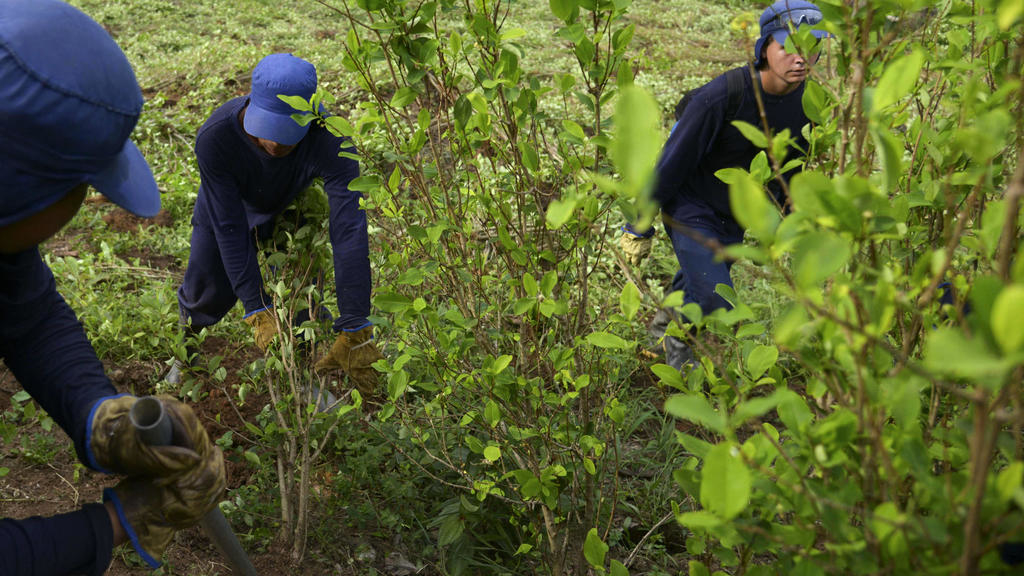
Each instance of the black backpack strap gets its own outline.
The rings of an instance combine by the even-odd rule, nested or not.
[[[725,74],[726,78],[728,95],[726,117],[726,122],[730,122],[735,116],[742,99],[744,86],[743,76],[749,73],[746,66],[728,70]]]

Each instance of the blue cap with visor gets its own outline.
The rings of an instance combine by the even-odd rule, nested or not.
[[[59,0],[4,0],[0,15],[0,227],[20,221],[50,206],[83,182],[91,185],[110,200],[138,216],[152,217],[160,210],[159,191],[148,164],[129,137],[142,111],[143,98],[130,64],[118,45],[100,25],[77,9]]]
[[[778,0],[763,12],[760,18],[760,38],[756,41],[754,49],[754,64],[759,65],[763,48],[769,36],[783,46],[790,32],[790,25],[794,30],[804,25],[813,26],[818,24],[824,19],[821,11],[815,4],[802,0]],[[832,36],[828,32],[821,30],[811,30],[812,34],[819,39]]]
[[[299,96],[306,100],[310,99],[317,87],[317,75],[314,65],[288,53],[278,53],[265,56],[253,70],[251,91],[244,118],[244,130],[252,136],[285,145],[296,145],[309,130],[309,124],[301,125],[292,118],[298,111],[279,98],[279,95]]]

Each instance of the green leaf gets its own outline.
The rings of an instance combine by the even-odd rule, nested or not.
[[[802,432],[807,425],[815,419],[803,398],[799,395],[789,390],[783,389],[776,392],[779,397],[779,404],[777,409],[780,419],[789,430],[796,432]]]
[[[604,571],[605,556],[609,548],[607,544],[603,542],[597,532],[596,528],[591,528],[587,534],[584,545],[584,555],[589,564],[593,567]]]
[[[925,346],[924,363],[929,369],[941,374],[945,374],[968,379],[975,379],[990,384],[993,377],[1001,376],[1007,367],[1006,363],[991,352],[980,338],[967,338],[958,330],[951,328],[939,328],[930,335]]]
[[[730,443],[722,443],[713,447],[706,456],[701,474],[700,499],[703,506],[725,520],[730,520],[740,514],[749,504],[752,485],[751,475],[741,458],[739,448]]]
[[[611,560],[610,565],[610,576],[629,576],[629,572],[625,565],[620,562],[616,560]]]
[[[312,108],[309,102],[301,96],[279,94],[278,98],[283,101],[296,110],[304,112],[311,112]]]
[[[822,231],[807,234],[798,241],[793,254],[793,266],[795,270],[795,279],[800,287],[807,289],[816,287],[847,264],[852,256],[852,252],[849,242],[830,232]]]
[[[661,383],[681,391],[686,391],[686,386],[681,374],[678,370],[666,364],[658,364],[651,365],[651,370],[659,379]]]
[[[737,329],[736,338],[742,340],[751,337],[758,336],[764,333],[766,329],[765,325],[759,322],[752,323],[746,324]]]
[[[749,230],[752,235],[760,240],[765,241],[771,238],[780,221],[778,209],[769,200],[762,186],[752,177],[748,175],[738,176],[730,186],[729,202],[734,215],[739,223]]]
[[[1004,353],[1009,354],[1024,350],[1024,307],[1024,285],[1009,285],[1001,291],[994,302],[991,315],[991,328],[994,336]]]
[[[891,502],[886,502],[875,508],[871,524],[872,529],[878,539],[883,540],[900,527],[905,521],[906,515],[900,512],[896,504]]]
[[[523,287],[527,295],[527,296],[534,297],[538,294],[539,290],[538,284],[536,280],[533,275],[527,272],[523,276],[522,283],[523,281]]]
[[[549,6],[553,14],[559,19],[568,23],[577,8],[577,0],[549,0]]]
[[[734,411],[731,423],[734,426],[738,426],[750,418],[762,416],[777,407],[784,397],[777,392],[765,397],[756,397],[745,401],[738,405]]]
[[[653,136],[661,133],[661,122],[659,109],[656,100],[643,88],[633,85],[622,89],[615,110],[615,134],[609,153],[624,185],[627,197],[633,198],[638,197],[645,198],[652,186],[656,164],[661,151],[662,140],[658,137]]]
[[[496,358],[487,370],[488,373],[496,376],[505,370],[510,364],[513,358],[512,356],[507,354]]]
[[[566,119],[562,121],[563,130],[571,136],[581,141],[585,138],[585,134],[581,126],[572,120]]]
[[[540,166],[540,160],[536,149],[531,146],[524,141],[520,141],[518,145],[525,167],[531,172],[536,172]]]
[[[258,455],[250,450],[246,450],[244,453],[244,459],[255,467],[259,468],[261,465],[261,461]]]
[[[409,308],[412,304],[412,300],[405,296],[394,292],[385,292],[375,296],[372,301],[376,307],[387,313],[392,313],[401,312]]]
[[[396,91],[392,97],[389,104],[395,108],[403,108],[415,101],[418,95],[412,88],[405,86]]]
[[[492,400],[489,400],[486,405],[483,414],[485,420],[489,426],[494,427],[500,422],[501,416],[501,410],[497,403]]]
[[[451,514],[445,518],[440,527],[438,537],[440,546],[446,546],[450,545],[460,538],[464,531],[465,526],[459,514]]]
[[[695,560],[690,560],[688,564],[688,572],[689,576],[711,576],[710,572],[706,565],[699,561]]]
[[[546,214],[546,222],[548,227],[553,230],[557,230],[567,223],[576,208],[577,200],[573,197],[562,200],[556,199],[549,204]]]
[[[802,103],[804,111],[809,120],[817,124],[821,124],[825,122],[823,113],[827,100],[827,95],[824,89],[815,81],[809,79],[805,81],[805,87],[802,99]]]
[[[714,528],[723,524],[724,520],[709,511],[695,511],[693,512],[688,512],[677,515],[677,522],[686,527],[692,529],[705,529]]]
[[[877,147],[881,152],[883,180],[885,184],[884,191],[888,194],[893,194],[899,190],[899,179],[904,173],[902,160],[903,152],[903,144],[892,133],[877,126],[872,126],[870,132]]]
[[[338,136],[349,137],[353,136],[355,132],[350,122],[346,119],[340,116],[331,116],[325,119],[325,122],[328,128],[334,135]]]
[[[498,461],[501,457],[501,449],[497,446],[491,445],[484,448],[483,453],[484,458],[489,461],[493,462]]]
[[[601,348],[614,349],[632,349],[633,343],[627,341],[620,337],[603,331],[588,334],[586,338],[587,343]]]
[[[1006,31],[1010,29],[1024,13],[1024,1],[1018,0],[1002,0],[997,9],[997,19],[999,27],[1002,31]]]
[[[628,320],[632,320],[638,312],[641,301],[641,295],[639,290],[633,282],[628,282],[623,288],[620,294],[620,307],[624,317]]]
[[[769,143],[763,131],[758,127],[743,121],[736,120],[732,122],[732,125],[738,129],[741,133],[746,138],[757,147],[762,149],[766,149]]]
[[[670,397],[666,400],[664,407],[665,411],[674,417],[701,425],[720,434],[724,434],[726,427],[726,416],[713,408],[703,396],[677,394]]]
[[[872,112],[877,112],[896,102],[910,93],[918,80],[921,68],[925,60],[925,53],[918,49],[897,59],[889,64],[884,71],[873,94],[872,103]]]
[[[996,481],[997,492],[1001,502],[1006,503],[1010,502],[1021,488],[1024,483],[1024,462],[1018,461],[1014,461],[998,473]]]
[[[774,346],[759,345],[752,349],[746,360],[746,368],[751,380],[756,381],[775,364],[778,358],[778,349]]]

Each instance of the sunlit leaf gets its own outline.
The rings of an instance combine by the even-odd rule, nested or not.
[[[920,72],[925,60],[925,53],[919,49],[895,60],[887,65],[874,91],[872,102],[873,111],[879,111],[896,102],[910,93],[918,80]]]
[[[701,476],[700,499],[703,506],[725,520],[733,519],[744,510],[749,503],[752,485],[751,474],[742,460],[738,449],[730,443],[722,443],[713,447],[705,457]]]

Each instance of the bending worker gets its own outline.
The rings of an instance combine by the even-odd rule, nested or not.
[[[195,524],[219,501],[225,487],[223,458],[189,407],[168,397],[162,400],[176,427],[176,446],[153,448],[140,443],[127,416],[135,397],[116,393],[75,315],[57,290],[53,273],[40,257],[37,245],[60,230],[78,211],[91,185],[115,203],[140,216],[155,216],[160,206],[158,190],[146,161],[128,138],[141,112],[143,98],[126,57],[102,27],[78,10],[58,0],[5,0],[0,11],[0,319],[0,357],[20,384],[71,438],[80,462],[95,470],[127,476],[103,495],[104,503],[87,504],[77,511],[46,518],[0,519],[0,575],[103,574],[111,563],[112,547],[129,540],[142,558],[155,568],[174,531]]]
[[[731,212],[728,186],[714,174],[719,170],[734,167],[746,169],[760,151],[730,123],[737,119],[761,128],[761,115],[755,94],[758,89],[769,128],[774,135],[788,129],[793,138],[787,157],[777,159],[781,166],[808,147],[800,129],[809,122],[802,106],[804,83],[819,53],[807,54],[787,51],[785,44],[791,30],[818,25],[822,20],[822,13],[816,5],[803,0],[779,0],[764,11],[760,18],[760,36],[754,45],[753,76],[746,65],[729,71],[690,93],[688,102],[663,149],[656,171],[657,179],[653,195],[660,206],[680,268],[673,278],[672,289],[683,291],[684,303],[697,303],[705,315],[729,304],[714,291],[717,284],[733,285],[730,274],[732,262],[717,260],[708,240],[723,246],[742,243],[744,231]],[[637,263],[649,251],[651,231],[637,232],[627,228],[621,241],[624,250],[631,261]],[[678,338],[665,336],[666,363],[678,369],[693,358],[690,348]],[[767,186],[780,206],[785,206],[786,200],[779,182],[773,179]],[[813,36],[819,39],[829,36],[827,32],[812,29]],[[782,175],[785,180],[792,176],[790,172]]]
[[[198,132],[195,148],[201,181],[192,221],[191,252],[184,279],[177,293],[181,318],[186,331],[196,332],[221,320],[239,299],[243,303],[245,320],[251,327],[256,345],[264,351],[279,329],[272,301],[265,291],[258,261],[258,241],[269,239],[275,220],[316,177],[322,177],[330,208],[330,231],[339,314],[332,325],[337,335],[330,352],[317,365],[317,369],[342,369],[365,396],[373,393],[378,375],[369,365],[381,357],[373,342],[373,328],[369,321],[371,284],[366,213],[360,207],[361,195],[347,186],[360,173],[357,161],[338,155],[343,148],[355,152],[345,140],[334,136],[317,121],[301,125],[291,117],[298,112],[277,96],[300,96],[308,101],[318,86],[314,65],[290,54],[278,53],[264,57],[253,70],[251,94],[228,101],[215,110]],[[173,382],[178,378],[176,365],[166,378]]]

